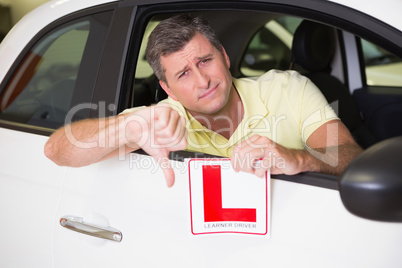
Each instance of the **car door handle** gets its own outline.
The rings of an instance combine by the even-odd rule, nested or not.
[[[69,216],[65,216],[60,218],[60,224],[64,227],[73,231],[92,236],[113,241],[117,242],[121,242],[122,238],[122,233],[118,230],[114,228],[110,227],[101,227],[86,223],[85,223],[81,217]]]

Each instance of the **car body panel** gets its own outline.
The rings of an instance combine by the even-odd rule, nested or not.
[[[402,30],[402,21],[400,17],[398,17],[397,12],[398,9],[402,8],[402,3],[397,0],[388,0],[384,2],[374,0],[366,1],[364,6],[360,1],[356,0],[348,1],[350,0],[336,0],[335,2],[339,4],[353,8],[358,11],[374,17],[388,24],[397,29]],[[384,9],[384,3],[388,6],[392,7],[392,9]]]
[[[0,159],[1,163],[0,174],[0,194],[2,202],[0,202],[1,220],[0,236],[2,237],[0,244],[0,267],[26,267],[28,260],[32,261],[40,267],[51,267],[53,260],[52,256],[53,234],[54,228],[53,224],[59,202],[64,177],[67,167],[58,167],[45,157],[43,153],[43,146],[47,140],[46,136],[31,134],[27,135],[23,132],[0,128],[0,146],[1,150]],[[23,252],[24,257],[20,257]]]
[[[143,266],[150,267],[183,265],[193,267],[243,267],[247,265],[254,267],[350,267],[398,267],[402,257],[399,252],[402,235],[401,223],[381,223],[359,218],[351,214],[343,207],[338,191],[274,179],[271,180],[272,221],[270,237],[242,234],[218,234],[192,235],[191,231],[188,175],[185,162],[170,161],[176,172],[176,184],[170,189],[165,186],[162,170],[154,160],[148,156],[133,153],[123,159],[112,159],[102,163],[79,169],[69,168],[63,189],[63,193],[57,213],[57,218],[69,214],[80,216],[94,224],[116,228],[123,233],[123,241],[119,243],[91,237],[62,228],[55,222],[54,246],[56,267],[70,267],[79,262],[84,267],[122,267]],[[151,169],[152,176],[148,176]]]

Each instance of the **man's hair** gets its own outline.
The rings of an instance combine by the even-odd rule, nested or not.
[[[167,83],[165,75],[165,70],[161,63],[161,57],[170,55],[183,49],[192,39],[198,33],[204,36],[214,46],[222,53],[221,44],[217,37],[215,32],[209,24],[209,22],[204,18],[200,16],[194,16],[186,14],[181,14],[162,21],[157,26],[152,32],[149,38],[146,51],[146,57],[155,74],[158,79]]]

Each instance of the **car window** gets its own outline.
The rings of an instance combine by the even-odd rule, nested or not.
[[[241,67],[241,73],[245,76],[258,76],[272,69],[277,69],[284,70],[289,69],[291,58],[291,50],[293,35],[298,26],[302,20],[298,18],[289,16],[282,16],[270,21],[254,35],[242,59]]]
[[[145,50],[146,52],[146,47],[148,40],[150,34],[153,30],[158,24],[160,20],[151,20],[147,25],[142,41],[141,45],[138,59],[137,64],[136,71],[135,75],[136,79],[143,79],[148,77],[152,75],[153,71],[146,59]]]
[[[105,28],[105,23],[100,23],[99,17],[104,15],[98,14],[76,20],[59,27],[47,34],[34,45],[25,56],[14,73],[0,96],[0,119],[25,124],[37,126],[51,126],[55,128],[63,125],[67,114],[72,106],[72,100],[85,53],[92,53],[91,46],[99,46],[100,44],[96,42],[88,42],[92,39],[101,40],[95,35],[105,35],[106,31],[99,28]]]
[[[367,41],[363,39],[361,41],[363,54],[364,58],[366,77],[366,81],[367,85],[372,86],[387,86],[402,87],[402,59],[386,51],[378,46]]]

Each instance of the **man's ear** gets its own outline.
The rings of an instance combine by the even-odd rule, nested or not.
[[[222,54],[226,63],[228,68],[230,68],[230,61],[229,57],[226,52],[223,46],[221,44],[221,48]]]
[[[160,80],[159,83],[160,85],[167,94],[167,95],[173,99],[173,100],[178,101],[178,100],[171,90],[170,89],[166,83]]]

